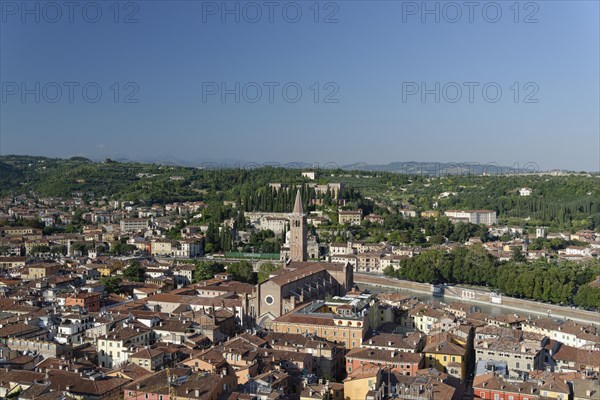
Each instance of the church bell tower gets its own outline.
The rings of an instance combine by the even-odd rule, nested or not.
[[[304,213],[302,200],[300,191],[298,189],[292,214],[290,216],[290,257],[291,261],[307,261],[307,226],[306,217]]]

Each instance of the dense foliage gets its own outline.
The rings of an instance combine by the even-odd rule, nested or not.
[[[574,302],[580,306],[588,308],[593,308],[600,309],[600,286],[585,285],[585,286],[580,287],[577,293],[574,298]]]
[[[243,282],[254,284],[258,283],[258,278],[257,273],[253,271],[253,266],[249,262],[245,261],[238,261],[240,262],[235,262],[227,266],[227,272],[232,275],[232,279]]]
[[[420,210],[432,209],[435,204],[440,210],[457,209],[490,209],[496,211],[502,223],[526,226],[546,225],[553,229],[600,229],[600,174],[573,174],[561,176],[541,175],[506,175],[488,176],[468,175],[435,177],[426,175],[410,176],[384,172],[375,173],[363,172],[358,175],[350,175],[346,172],[338,172],[344,182],[351,184],[365,196],[386,199],[390,207],[400,203],[412,205]],[[523,197],[519,195],[519,189],[524,187],[532,188],[532,195]]]
[[[143,282],[145,279],[145,270],[137,260],[134,261],[127,267],[123,270],[123,276],[128,280],[134,282]]]
[[[435,250],[426,251],[414,257],[402,260],[399,270],[394,270],[391,266],[384,272],[389,276],[421,282],[434,283],[465,284],[469,285],[488,286],[507,295],[557,303],[576,304],[583,306],[600,308],[600,303],[595,291],[588,289],[581,296],[575,296],[579,288],[595,279],[600,273],[600,263],[596,261],[585,263],[576,263],[565,261],[555,264],[544,259],[531,262],[526,262],[513,259],[507,262],[501,262],[492,256],[481,246],[466,246],[457,248],[450,252]]]
[[[213,278],[215,274],[225,271],[225,267],[223,264],[214,262],[206,261],[196,261],[196,267],[193,274],[193,279],[194,283],[204,281]]]
[[[104,277],[100,278],[99,282],[104,286],[106,293],[110,294],[111,293],[120,293],[122,280],[121,277],[115,276],[107,276],[109,277]]]

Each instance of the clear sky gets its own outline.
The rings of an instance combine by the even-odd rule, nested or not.
[[[599,1],[478,2],[316,1],[240,1],[143,1],[121,2],[105,1],[72,3],[1,0],[0,31],[1,131],[0,154],[27,154],[66,157],[81,155],[94,158],[162,159],[199,161],[229,159],[263,162],[384,163],[395,161],[487,162],[512,165],[534,162],[544,169],[600,170]]]

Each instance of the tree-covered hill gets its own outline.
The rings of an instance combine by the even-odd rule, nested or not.
[[[252,168],[214,168],[206,169],[167,165],[112,161],[94,162],[82,157],[63,159],[12,155],[0,157],[0,196],[34,193],[40,196],[68,197],[75,195],[137,201],[148,204],[190,200],[219,201],[228,200],[246,204],[246,210],[287,211],[295,193],[279,193],[269,187],[268,183],[282,183],[291,188],[310,181],[300,176],[300,169],[256,165]],[[600,174],[577,174],[558,176],[537,174],[527,175],[455,175],[439,177],[424,175],[410,175],[377,171],[351,171],[337,169],[318,171],[317,183],[342,182],[347,188],[344,194],[352,206],[362,207],[366,212],[374,208],[362,199],[372,199],[378,206],[376,212],[391,212],[400,207],[410,207],[420,211],[436,208],[441,211],[452,209],[491,209],[496,211],[501,224],[528,226],[546,225],[553,229],[600,229]],[[532,195],[525,197],[519,196],[519,189],[524,187],[532,188]],[[314,196],[314,192],[305,192],[305,196]]]

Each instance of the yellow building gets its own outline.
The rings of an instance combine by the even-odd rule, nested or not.
[[[113,275],[119,268],[119,267],[120,266],[112,264],[114,265],[107,265],[100,267],[97,268],[97,270],[102,277],[108,277]]]
[[[371,306],[368,313],[369,322],[371,329],[378,329],[379,327],[387,322],[393,322],[395,319],[395,308],[386,304],[382,304],[376,301],[371,301]]]
[[[425,357],[425,363],[427,368],[435,368],[440,371],[464,380],[466,376],[467,348],[465,341],[455,336],[448,333],[444,333],[436,336],[428,336],[427,343],[423,350]]]
[[[151,254],[156,255],[171,255],[173,251],[172,241],[166,240],[157,240],[151,242]]]
[[[421,213],[421,217],[424,218],[438,218],[439,216],[439,211],[431,210],[427,210],[429,211],[422,211]]]
[[[41,279],[56,275],[61,268],[60,264],[47,264],[42,263],[38,264],[32,264],[28,266],[28,273],[21,278],[28,279]]]
[[[356,313],[349,304],[344,304],[326,303],[323,301],[316,301],[273,320],[271,327],[272,331],[280,333],[307,334],[312,334],[327,340],[338,343],[349,349],[360,347],[361,343],[369,328],[369,323],[368,314],[363,316]]]
[[[1,229],[3,233],[7,236],[13,236],[32,235],[36,234],[41,236],[42,230],[38,228],[29,227],[25,226],[21,226],[19,227],[4,227]]]
[[[343,382],[344,388],[344,400],[364,400],[370,391],[377,392],[383,389],[382,384],[382,377],[381,370],[379,367],[371,365],[366,365],[353,370]],[[373,397],[378,398],[378,395]]]
[[[166,356],[165,350],[161,349],[149,349],[145,348],[131,355],[130,358],[131,363],[135,364],[151,372],[155,372],[164,367]]]
[[[548,398],[554,399],[565,400],[571,398],[571,389],[568,383],[563,379],[559,379],[561,378],[555,375],[548,378],[550,379],[545,380],[539,388],[541,396]]]

